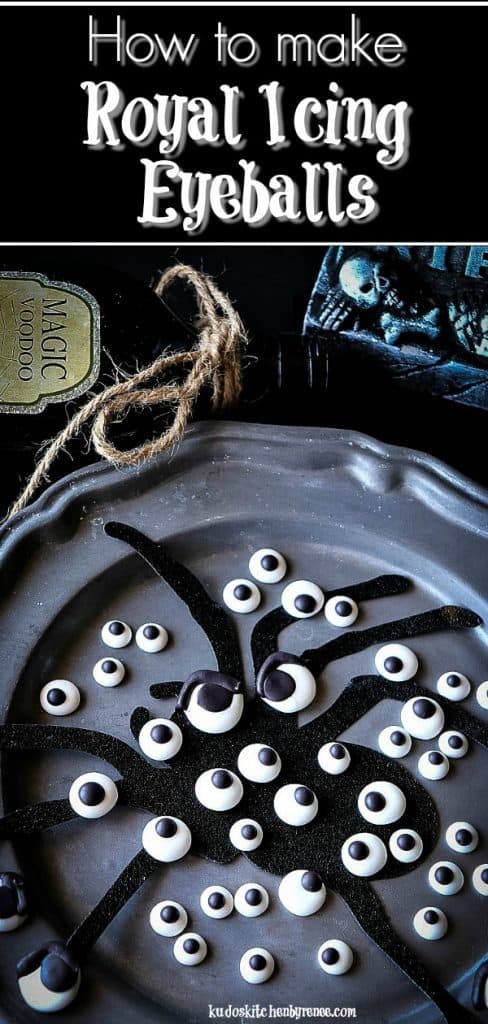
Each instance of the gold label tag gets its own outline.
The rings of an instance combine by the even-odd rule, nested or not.
[[[67,401],[84,393],[98,377],[100,356],[99,320],[99,307],[94,298],[84,290],[71,283],[51,281],[40,274],[6,272],[0,274],[0,412],[25,413],[39,413],[51,402]]]

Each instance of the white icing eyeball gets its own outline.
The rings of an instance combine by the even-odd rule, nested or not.
[[[216,682],[202,681],[193,688],[186,707],[184,709],[185,714],[190,723],[201,732],[214,735],[221,734],[229,731],[237,725],[242,715],[244,708],[244,699],[242,693],[233,691]]]
[[[206,771],[199,776],[195,784],[195,794],[200,803],[208,809],[220,812],[228,811],[236,806],[243,797],[243,786],[237,775],[226,769],[214,768]]]
[[[434,750],[430,750],[422,754],[418,761],[418,768],[421,775],[425,778],[432,780],[441,780],[448,774],[450,766],[448,758],[444,754],[439,751]]]
[[[268,981],[274,971],[275,964],[274,959],[270,952],[260,947],[255,947],[246,951],[243,955],[240,961],[240,972],[243,979],[250,984],[260,984]]]
[[[136,634],[136,645],[143,651],[147,653],[156,653],[161,651],[167,646],[169,639],[169,635],[166,629],[158,623],[145,623],[138,628]]]
[[[401,712],[401,720],[404,727],[413,737],[425,740],[432,739],[442,731],[444,724],[444,713],[438,702],[430,698],[420,697],[413,697],[403,705]]]
[[[101,632],[101,638],[103,643],[114,649],[118,649],[126,647],[131,641],[132,637],[132,628],[126,623],[119,620],[110,620],[103,625]]]
[[[318,802],[316,796],[309,787],[298,784],[287,784],[277,791],[274,798],[274,809],[277,816],[287,824],[297,827],[307,825],[316,817],[318,810]]]
[[[291,583],[286,586],[282,593],[281,599],[284,610],[291,616],[295,618],[305,618],[310,617],[318,613],[323,607],[325,598],[323,592],[319,586],[310,581],[298,580]]]
[[[332,775],[338,775],[346,771],[351,762],[350,752],[344,744],[335,741],[326,743],[319,749],[318,756],[318,762],[321,769],[325,772]]]
[[[120,684],[124,678],[125,674],[125,667],[118,659],[112,658],[103,658],[96,663],[93,669],[93,677],[98,684],[107,687],[114,687]]]
[[[277,778],[280,773],[282,765],[281,760],[277,752],[271,747],[258,743],[254,743],[248,745],[241,750],[238,757],[237,767],[241,775],[250,781],[258,783],[268,783]]]
[[[483,710],[488,710],[488,681],[483,681],[478,687],[476,691],[476,698],[478,703]]]
[[[437,690],[441,696],[455,702],[463,700],[469,695],[471,688],[470,682],[466,676],[457,672],[446,672],[437,679]]]
[[[462,733],[454,730],[449,730],[444,732],[439,736],[438,743],[440,749],[445,755],[451,759],[455,759],[462,758],[467,753],[469,746],[467,739]]]
[[[375,667],[380,675],[389,680],[402,682],[409,680],[414,677],[418,669],[418,658],[412,650],[403,644],[395,643],[390,643],[380,648],[375,657]]]
[[[186,824],[178,818],[171,816],[161,816],[150,820],[144,828],[142,835],[142,844],[147,853],[156,861],[168,863],[182,859],[190,849],[192,839],[190,830]]]
[[[246,614],[255,611],[258,607],[261,601],[261,594],[255,583],[242,577],[228,582],[224,588],[223,593],[223,599],[228,608],[235,612]]]
[[[280,884],[278,893],[280,901],[286,909],[294,915],[303,917],[312,915],[319,911],[326,900],[326,889],[320,877],[316,872],[302,869],[298,869],[290,872],[284,876]]]
[[[251,557],[249,563],[249,570],[254,579],[261,583],[270,584],[274,584],[280,582],[287,572],[287,564],[283,555],[274,549],[270,548],[262,548],[255,552]]]
[[[448,861],[442,861],[434,864],[430,867],[428,878],[430,886],[438,892],[444,895],[452,895],[458,893],[464,885],[464,876],[462,871],[455,863]]]
[[[50,715],[59,716],[63,716],[71,714],[77,710],[80,704],[80,692],[77,686],[73,683],[67,680],[61,679],[56,679],[46,684],[42,689],[40,693],[40,704],[42,709]]]
[[[349,971],[353,963],[353,953],[350,947],[343,940],[331,939],[323,942],[318,951],[317,956],[320,967],[327,973],[331,975],[342,975]]]
[[[304,709],[312,703],[316,695],[316,681],[310,670],[306,666],[289,661],[277,661],[275,667],[271,667],[269,671],[259,675],[258,691],[262,699],[270,706],[281,713],[292,714]]]
[[[23,876],[15,872],[0,872],[0,933],[7,933],[15,930],[24,923],[28,915],[28,909]]]
[[[481,864],[476,867],[473,872],[472,877],[473,886],[478,893],[483,896],[488,896],[488,864]]]
[[[412,863],[419,859],[423,851],[423,842],[419,834],[414,830],[407,828],[395,830],[389,840],[389,847],[392,854],[398,862],[407,863]]]
[[[156,904],[151,910],[149,919],[151,928],[158,934],[165,937],[173,937],[181,933],[186,928],[188,921],[188,915],[184,907],[175,901],[165,900]]]
[[[345,628],[351,626],[357,619],[359,611],[357,603],[351,598],[344,595],[337,595],[327,600],[325,607],[325,617],[330,624],[338,628]]]
[[[183,737],[181,730],[177,724],[165,718],[155,718],[146,722],[140,731],[138,741],[142,752],[148,757],[156,761],[165,761],[174,757],[179,751],[182,745]]]
[[[431,907],[423,907],[415,915],[413,922],[415,930],[419,936],[427,940],[432,941],[440,939],[446,934],[448,926],[447,916],[439,908]]]
[[[476,828],[472,825],[465,821],[458,821],[451,824],[446,831],[446,840],[450,848],[458,853],[470,853],[476,849],[479,841],[479,836]]]
[[[208,949],[205,939],[197,933],[188,932],[179,936],[175,942],[173,951],[176,959],[179,963],[185,966],[194,966],[199,964],[204,960],[207,955]]]
[[[406,799],[399,787],[386,781],[375,781],[362,788],[358,800],[358,808],[361,815],[368,822],[378,825],[385,825],[395,822],[404,814],[406,807]]]
[[[259,847],[263,838],[263,831],[261,825],[255,820],[248,818],[244,818],[234,822],[229,833],[229,837],[232,844],[235,848],[243,852],[251,852]]]
[[[386,726],[380,733],[378,737],[378,744],[381,751],[386,755],[393,758],[401,758],[405,756],[410,752],[412,745],[412,740],[409,734],[397,726]]]
[[[52,943],[46,949],[46,953],[39,966],[33,970],[18,977],[18,986],[24,1002],[33,1010],[43,1013],[53,1013],[61,1011],[73,1002],[79,990],[81,978],[79,969],[72,966],[56,951],[56,947],[62,944]]]
[[[72,808],[79,816],[88,819],[98,819],[109,813],[116,806],[118,799],[118,790],[113,780],[106,775],[98,772],[89,772],[81,775],[72,783],[69,793],[69,801]]]
[[[264,887],[257,883],[243,883],[237,890],[235,894],[234,901],[235,908],[237,912],[246,917],[253,918],[261,915],[268,909],[269,903],[269,897],[268,893]]]
[[[200,899],[200,904],[203,911],[207,916],[217,919],[222,919],[227,917],[232,913],[234,906],[234,900],[230,891],[224,887],[219,885],[211,885],[202,892]]]
[[[387,851],[384,843],[380,838],[370,833],[358,833],[349,837],[344,843],[341,850],[341,856],[343,864],[350,873],[359,877],[370,877],[381,871],[387,862]]]

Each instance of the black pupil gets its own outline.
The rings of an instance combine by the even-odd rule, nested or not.
[[[237,600],[242,601],[248,600],[251,596],[251,591],[250,587],[244,584],[240,584],[234,588],[234,596]]]
[[[435,706],[429,699],[419,699],[414,701],[413,708],[415,715],[423,719],[431,718],[435,713]]]
[[[192,955],[197,953],[199,950],[199,942],[195,939],[191,938],[184,941],[183,946],[185,952]]]
[[[157,626],[152,624],[149,624],[143,627],[143,635],[146,639],[151,640],[155,640],[159,635],[159,630]]]
[[[275,751],[271,748],[267,747],[263,747],[258,754],[258,758],[261,763],[266,766],[270,766],[274,765],[277,761],[277,755]]]
[[[424,918],[427,924],[434,924],[438,922],[439,918],[436,912],[432,910],[425,911]]]
[[[481,873],[481,880],[486,884],[488,884],[488,870],[486,867]]]
[[[50,705],[55,706],[59,706],[63,704],[66,699],[66,695],[64,691],[59,688],[54,688],[49,690],[47,694],[47,701]]]
[[[158,835],[163,838],[170,838],[176,834],[177,830],[177,826],[175,821],[170,818],[162,818],[156,823],[155,829]]]
[[[392,674],[399,673],[403,668],[403,662],[399,657],[395,656],[390,656],[385,659],[384,666],[386,671]]]
[[[265,969],[266,965],[266,960],[262,955],[258,954],[254,954],[250,959],[249,963],[252,970],[257,971],[261,971]]]
[[[448,686],[454,688],[458,687],[459,686],[461,681],[459,677],[460,676],[454,675],[456,674],[451,674],[447,677],[446,681]]]
[[[339,760],[343,759],[345,755],[345,751],[343,746],[339,744],[333,744],[330,749],[330,753],[333,758]]]
[[[443,755],[435,751],[431,751],[428,755],[429,762],[434,765],[439,765],[443,763]]]
[[[103,672],[110,674],[116,671],[117,667],[116,663],[112,660],[104,660],[101,667]]]
[[[295,798],[296,802],[304,806],[310,806],[313,802],[314,796],[312,791],[308,787],[300,786],[295,791]]]
[[[273,554],[268,554],[263,556],[261,560],[261,565],[264,570],[271,572],[277,569],[278,565],[278,559]]]
[[[15,891],[5,884],[0,887],[0,919],[7,919],[17,913],[17,897]]]
[[[95,806],[101,803],[105,796],[105,790],[101,784],[93,781],[84,783],[80,788],[79,793],[79,798],[82,803],[87,806]]]
[[[267,676],[264,682],[264,695],[267,699],[277,703],[285,700],[295,692],[296,686],[294,679],[286,672],[276,669]]]
[[[386,803],[386,799],[381,793],[377,792],[371,792],[366,795],[365,800],[366,807],[373,812],[379,812],[384,809]]]
[[[247,840],[254,840],[257,836],[257,830],[255,826],[250,824],[247,824],[242,827],[241,832],[242,837]]]
[[[197,704],[206,710],[214,713],[225,710],[231,705],[233,694],[228,688],[218,683],[206,682],[202,686],[198,692],[197,699]]]
[[[396,746],[402,746],[405,742],[405,735],[401,731],[397,730],[391,734],[391,742]]]
[[[210,894],[208,899],[208,903],[211,909],[218,910],[223,908],[225,904],[225,898],[223,894],[219,892],[214,892]]]
[[[118,636],[116,635],[121,635],[124,631],[124,624],[119,621],[112,621],[109,626],[109,632],[113,635]]]
[[[435,878],[438,883],[442,885],[447,885],[451,883],[454,877],[454,874],[452,870],[446,866],[442,865],[436,869],[435,874]]]
[[[156,724],[151,730],[150,734],[153,741],[159,744],[164,744],[168,742],[172,737],[172,731],[170,727],[165,724]]]
[[[229,772],[222,770],[216,770],[212,775],[212,783],[216,788],[223,789],[229,788],[232,784],[232,778]]]
[[[309,871],[304,873],[301,880],[303,888],[307,891],[313,892],[317,892],[321,889],[322,881],[320,877],[315,871]]]
[[[335,606],[335,613],[341,617],[346,617],[352,612],[352,607],[349,602],[345,601],[338,601]]]
[[[66,992],[73,986],[77,978],[76,972],[59,956],[54,953],[49,953],[42,961],[40,973],[40,978],[44,985],[52,992]]]
[[[305,614],[309,614],[315,611],[316,607],[316,603],[315,598],[311,595],[305,594],[301,594],[296,597],[294,601],[295,608],[300,612]]]
[[[465,846],[470,845],[472,839],[472,835],[468,830],[464,829],[459,829],[456,833],[455,837],[456,841],[459,845]]]
[[[251,906],[258,906],[261,902],[262,896],[259,890],[255,888],[251,888],[246,891],[245,896],[245,901]]]
[[[336,948],[331,947],[327,947],[322,953],[322,959],[325,964],[329,965],[333,965],[338,962],[339,958],[339,954]]]
[[[349,845],[348,851],[352,859],[357,860],[363,860],[367,858],[369,854],[369,850],[366,844],[362,841],[356,840]]]
[[[414,837],[406,833],[399,836],[397,842],[399,848],[405,851],[408,851],[414,848],[415,844],[415,840]]]
[[[176,922],[179,918],[179,912],[176,906],[171,905],[164,907],[161,911],[161,917],[164,922],[168,923],[172,923]]]
[[[462,747],[463,743],[461,736],[453,735],[455,736],[450,736],[448,742],[450,747],[454,749],[458,749]]]

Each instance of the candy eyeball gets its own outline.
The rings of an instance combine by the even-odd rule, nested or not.
[[[224,588],[223,593],[223,599],[228,608],[232,611],[239,613],[245,614],[253,612],[259,607],[261,600],[261,593],[255,583],[246,579],[240,578],[229,581]]]
[[[50,715],[59,716],[63,716],[71,714],[77,710],[80,704],[80,692],[77,686],[68,680],[58,679],[48,683],[41,689],[40,696],[40,704],[42,709]]]
[[[151,928],[159,935],[167,937],[173,937],[180,934],[186,928],[188,921],[188,915],[184,907],[175,901],[165,900],[156,904],[151,910],[149,919]]]
[[[101,638],[103,643],[114,649],[118,649],[126,647],[131,642],[132,636],[132,628],[126,623],[119,620],[110,620],[103,625],[101,632]]]
[[[345,628],[351,626],[357,619],[359,612],[358,606],[354,600],[344,595],[338,595],[328,599],[325,605],[325,617],[330,624],[338,628]]]
[[[251,852],[259,847],[263,839],[263,831],[261,825],[253,819],[244,818],[234,822],[229,833],[229,837],[232,844],[235,848],[243,852]]]
[[[223,812],[230,810],[239,803],[243,795],[243,785],[236,774],[223,768],[213,768],[202,773],[198,778],[195,784],[195,794],[200,803],[207,808],[214,811]]]
[[[169,635],[166,629],[158,623],[145,623],[138,628],[136,634],[136,645],[143,651],[147,653],[157,653],[163,650],[167,646],[169,639]]]
[[[81,977],[79,967],[70,953],[60,942],[52,942],[38,951],[23,958],[17,966],[18,987],[25,1003],[33,1010],[44,1013],[54,1013],[62,1010],[74,1000],[79,990]]]
[[[227,732],[234,728],[240,720],[244,709],[244,698],[242,692],[242,683],[220,672],[204,670],[191,675],[181,689],[176,707],[183,710],[189,722],[198,730],[205,733],[215,735]]]
[[[452,701],[460,701],[466,698],[469,694],[471,690],[471,686],[470,682],[466,676],[457,672],[446,672],[437,679],[437,689],[440,695]]]
[[[174,757],[180,751],[183,741],[183,735],[178,725],[170,720],[163,718],[154,718],[145,723],[139,734],[138,740],[140,748],[145,755],[155,761],[165,761]]]
[[[341,856],[343,864],[350,873],[359,877],[370,877],[380,872],[387,863],[387,851],[384,843],[380,838],[370,833],[358,833],[349,837],[344,843],[341,850]]]
[[[448,757],[439,751],[434,750],[430,750],[421,755],[418,762],[418,768],[420,773],[424,778],[432,780],[442,780],[448,773],[450,767]]]
[[[478,703],[483,710],[488,710],[488,681],[483,681],[478,687],[476,691],[476,698]]]
[[[283,608],[288,614],[294,618],[308,618],[320,612],[323,607],[325,598],[322,590],[318,585],[310,581],[298,580],[289,584],[284,588],[281,598]]]
[[[438,892],[444,895],[452,895],[459,892],[463,886],[464,882],[464,876],[462,871],[455,863],[448,861],[434,863],[430,868],[428,878],[430,886]]]
[[[280,901],[286,909],[294,915],[303,917],[312,915],[320,910],[326,900],[326,889],[320,876],[314,871],[299,869],[290,872],[284,876],[280,884],[278,893]]]
[[[397,643],[390,643],[380,648],[375,657],[375,666],[379,674],[388,680],[401,682],[409,680],[413,678],[417,672],[419,664],[418,659],[414,652],[405,645]]]
[[[254,579],[261,583],[268,584],[274,584],[280,582],[287,572],[287,564],[283,555],[274,549],[270,548],[262,548],[255,552],[251,557],[249,563],[249,570]]]
[[[28,907],[23,876],[15,872],[0,872],[0,934],[15,930],[23,924],[28,914]]]
[[[328,742],[319,749],[318,756],[318,762],[321,769],[328,774],[335,775],[342,774],[349,766],[351,762],[351,758],[349,750],[342,743],[334,742]]]
[[[359,794],[358,803],[358,808],[361,815],[368,822],[378,825],[385,825],[395,822],[404,814],[406,807],[406,799],[399,787],[392,783],[385,781],[376,781],[364,787]]]
[[[93,669],[93,677],[98,684],[107,687],[114,687],[120,684],[124,678],[125,674],[125,667],[118,659],[112,658],[103,658],[96,663]]]
[[[463,821],[458,821],[451,824],[446,831],[446,839],[447,843],[452,850],[458,853],[470,853],[475,850],[478,845],[479,840],[479,836],[476,828],[467,822]]]
[[[444,724],[444,713],[438,702],[430,698],[420,697],[413,697],[403,705],[401,712],[401,720],[404,727],[413,737],[425,740],[432,739],[442,731]]]
[[[442,733],[439,737],[438,744],[441,752],[451,759],[455,759],[462,758],[467,752],[469,748],[468,742],[465,736],[459,732],[454,730],[450,730]]]
[[[203,911],[207,916],[217,919],[222,919],[227,917],[232,913],[234,906],[234,900],[230,891],[224,887],[219,885],[213,885],[206,888],[201,895],[200,900],[200,904]]]
[[[274,972],[275,964],[274,959],[270,952],[263,948],[259,947],[255,947],[246,951],[243,955],[240,961],[240,972],[243,979],[250,984],[260,984],[268,981]]]
[[[413,922],[415,930],[419,936],[427,940],[432,941],[440,939],[446,934],[448,926],[447,916],[439,908],[431,907],[423,907],[415,915]]]
[[[395,830],[389,840],[389,847],[391,852],[395,859],[402,863],[412,863],[419,859],[423,851],[423,842],[419,834],[414,830],[407,828]]]
[[[480,895],[488,896],[488,864],[484,863],[477,866],[473,872],[472,877],[473,886]]]
[[[194,966],[200,964],[206,957],[208,950],[207,944],[204,938],[198,934],[188,932],[179,936],[175,942],[173,951],[176,959],[179,963],[185,966]]]
[[[298,784],[287,784],[277,791],[274,798],[274,809],[277,816],[285,823],[297,827],[307,825],[316,817],[318,810],[318,799],[309,787]]]
[[[257,883],[244,883],[237,889],[234,899],[235,910],[243,916],[251,918],[262,915],[268,909],[269,903],[269,896],[265,888],[261,885]]]
[[[281,652],[277,652],[266,659],[258,673],[256,681],[257,693],[269,706],[282,713],[289,714],[298,712],[309,706],[316,697],[316,680],[310,671],[296,656]]]
[[[87,819],[98,819],[109,813],[115,806],[118,800],[118,790],[113,780],[106,775],[98,772],[89,772],[81,775],[72,783],[69,793],[69,802],[76,814]]]
[[[386,726],[380,733],[378,737],[378,744],[381,751],[386,755],[393,758],[400,758],[404,757],[410,752],[412,745],[412,740],[409,734],[397,726]]]
[[[238,757],[237,767],[241,775],[250,781],[258,783],[268,783],[276,779],[280,773],[282,765],[281,760],[277,752],[271,747],[258,743],[254,743],[248,745],[241,750]]]
[[[333,975],[342,975],[349,971],[353,963],[353,953],[349,945],[341,940],[335,939],[331,939],[324,942],[319,948],[317,956],[320,967],[327,973]]]
[[[190,830],[186,824],[178,818],[170,816],[163,816],[149,820],[144,828],[142,835],[142,844],[147,853],[155,860],[159,862],[169,863],[179,860],[184,857],[190,848],[192,839]]]

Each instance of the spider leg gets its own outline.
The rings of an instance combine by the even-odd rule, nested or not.
[[[150,695],[155,698],[164,699],[173,696],[178,696],[183,685],[183,681],[165,681],[164,683],[152,684],[149,688]]]
[[[139,766],[144,763],[141,757],[134,749],[118,738],[101,732],[76,728],[21,723],[0,726],[0,750],[17,752],[34,751],[47,752],[54,749],[76,750],[94,755],[108,762],[122,774],[136,771]]]
[[[8,839],[15,835],[30,835],[64,822],[76,817],[76,814],[72,808],[68,799],[60,799],[23,807],[8,814],[0,820],[0,839]]]

